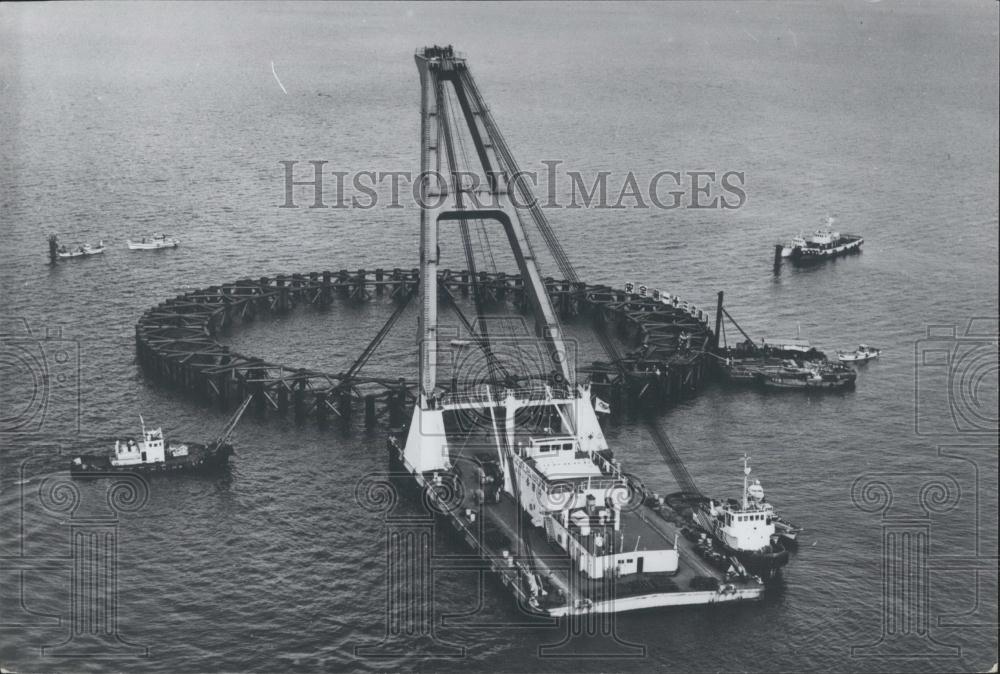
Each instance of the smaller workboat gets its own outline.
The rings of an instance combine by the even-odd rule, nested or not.
[[[127,240],[127,245],[130,250],[154,250],[166,248],[174,248],[178,246],[179,240],[161,233],[157,233],[150,237],[144,237],[139,241]]]
[[[835,218],[828,216],[825,223],[826,228],[819,229],[811,235],[794,237],[789,243],[780,244],[780,256],[799,262],[809,262],[829,259],[843,255],[859,252],[864,242],[863,236],[855,234],[843,234],[832,229],[836,222]]]
[[[772,521],[775,527],[775,535],[787,546],[791,546],[797,544],[797,535],[802,532],[801,528],[790,522],[779,515],[772,513]]]
[[[879,357],[881,349],[873,348],[865,344],[861,344],[854,352],[849,352],[837,351],[838,360],[842,362],[865,362]]]
[[[839,389],[854,386],[858,373],[852,368],[839,362],[828,360],[827,355],[802,338],[800,332],[795,339],[761,339],[758,345],[744,332],[746,340],[732,347],[719,350],[716,355],[720,362],[722,371],[730,382],[738,384],[753,384],[769,389]]]
[[[169,472],[177,470],[204,470],[222,468],[235,451],[229,441],[234,430],[253,397],[249,396],[229,420],[218,437],[207,444],[192,442],[171,443],[165,439],[162,428],[147,429],[141,416],[140,421],[142,428],[141,440],[137,441],[133,438],[117,439],[112,454],[80,455],[73,458],[70,465],[71,474],[114,472]]]
[[[91,256],[104,253],[105,247],[102,239],[97,245],[85,244],[70,248],[64,245],[59,245],[56,251],[57,256],[62,259]]]
[[[802,362],[821,362],[827,360],[826,354],[815,347],[807,340],[800,337],[793,338],[770,339],[761,338],[759,350],[767,357]]]
[[[857,373],[854,369],[844,364],[827,361],[798,361],[792,358],[782,359],[769,356],[745,357],[730,356],[721,361],[722,371],[731,383],[757,385],[769,389],[832,389],[847,388],[855,385]]]
[[[800,367],[793,362],[788,362],[785,366],[771,367],[763,367],[759,369],[760,376],[759,381],[765,388],[776,389],[830,389],[847,388],[852,386],[856,383],[857,374],[852,368],[836,363],[809,363]]]

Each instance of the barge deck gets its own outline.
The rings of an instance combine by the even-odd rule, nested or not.
[[[532,613],[556,617],[592,613],[616,613],[662,607],[753,601],[763,599],[766,584],[758,577],[724,573],[703,559],[694,543],[681,534],[681,526],[667,510],[650,504],[649,498],[622,509],[623,549],[632,551],[637,562],[654,545],[676,549],[679,559],[677,571],[672,573],[609,574],[601,578],[589,578],[567,552],[542,528],[533,526],[514,496],[500,489],[499,499],[489,497],[475,478],[477,471],[461,469],[462,465],[477,465],[495,456],[495,450],[464,451],[449,458],[458,468],[448,474],[448,483],[444,484],[438,471],[415,473],[399,449],[399,442],[392,438],[389,449],[425,492],[429,503],[484,561],[514,595],[523,608]]]

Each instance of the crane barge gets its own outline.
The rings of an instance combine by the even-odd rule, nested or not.
[[[733,557],[721,565],[708,562],[692,542],[680,534],[684,525],[646,493],[638,479],[625,473],[601,431],[588,384],[577,384],[560,323],[549,298],[525,226],[534,224],[568,280],[577,278],[566,257],[523,181],[507,181],[519,171],[462,57],[451,46],[419,49],[415,57],[422,84],[421,165],[423,176],[434,170],[450,179],[421,185],[420,254],[419,387],[410,422],[387,439],[391,457],[427,495],[428,502],[443,515],[529,611],[550,616],[590,613],[612,613],[658,607],[761,599],[765,585]],[[535,323],[534,334],[517,335],[514,344],[539,346],[551,370],[535,380],[510,375],[510,365],[495,352],[486,321],[464,322],[475,334],[468,344],[480,350],[485,368],[453,380],[449,391],[439,385],[438,268],[441,252],[440,225],[457,221],[472,279],[477,278],[471,234],[474,228],[497,227],[503,232],[518,268]],[[664,433],[651,423],[654,439],[685,492],[695,487]],[[463,179],[470,161],[462,139],[469,138],[484,181],[470,188]],[[478,288],[472,290],[478,318],[483,317],[485,302]],[[604,348],[613,354],[614,346],[601,329],[597,332]],[[523,197],[516,203],[532,205],[515,208],[512,192]]]

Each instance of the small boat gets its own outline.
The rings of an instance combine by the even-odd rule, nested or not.
[[[826,360],[826,355],[815,347],[807,340],[797,337],[798,338],[771,339],[761,338],[760,351],[766,355],[774,358],[789,359],[805,362],[822,361]]]
[[[70,475],[99,472],[169,472],[177,470],[204,470],[222,468],[235,450],[228,440],[253,396],[249,396],[227,423],[222,433],[214,440],[206,444],[191,442],[171,443],[165,439],[162,428],[147,429],[140,415],[142,433],[140,442],[130,438],[116,440],[112,454],[88,455],[79,455],[73,458],[70,464]]]
[[[843,234],[832,229],[836,221],[834,217],[827,217],[826,222],[826,229],[819,229],[811,235],[794,237],[790,242],[781,245],[781,257],[800,262],[811,262],[834,258],[843,255],[859,252],[864,242],[863,236],[855,234]]]
[[[844,388],[854,385],[857,378],[856,370],[837,362],[831,362],[822,351],[818,350],[805,340],[799,338],[766,341],[762,339],[760,346],[749,340],[723,352],[720,358],[723,373],[731,383],[757,385],[772,389],[829,389]]]
[[[875,359],[880,356],[880,349],[873,348],[865,344],[861,344],[854,352],[847,352],[837,351],[838,360],[842,362],[865,362],[869,360]]]
[[[176,248],[179,244],[179,240],[161,233],[157,233],[151,237],[144,237],[139,241],[126,240],[129,250],[154,250],[166,248]]]
[[[772,505],[765,500],[763,488],[758,480],[750,481],[749,456],[744,456],[744,479],[742,500],[730,499],[723,501],[704,497],[699,494],[679,493],[668,495],[665,500],[666,504],[692,523],[697,531],[685,533],[686,537],[697,541],[703,557],[713,559],[717,556],[724,560],[729,555],[734,556],[747,571],[766,580],[776,577],[789,560],[790,554],[782,541],[794,541],[800,529],[777,516]],[[725,553],[716,552],[716,546]]]
[[[64,245],[59,245],[56,251],[58,258],[63,259],[90,256],[104,253],[105,247],[102,239],[96,246],[89,244],[84,244],[71,248]]]
[[[801,528],[793,524],[777,514],[772,514],[772,521],[775,526],[776,535],[787,545],[793,545],[797,543],[797,535],[802,532]]]
[[[846,388],[854,385],[858,374],[850,368],[839,364],[820,364],[812,363],[800,367],[791,362],[785,366],[773,368],[761,368],[759,381],[765,388],[780,389],[825,389]]]

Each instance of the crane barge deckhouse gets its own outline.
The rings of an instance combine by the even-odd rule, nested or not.
[[[618,612],[655,607],[760,599],[765,587],[760,579],[748,573],[735,557],[720,569],[701,558],[691,542],[679,535],[683,524],[662,516],[636,479],[624,473],[609,447],[596,416],[588,386],[576,384],[559,321],[551,304],[524,226],[534,221],[551,249],[551,232],[533,208],[515,208],[510,193],[529,189],[523,184],[509,184],[506,177],[517,174],[515,163],[461,55],[448,46],[419,49],[415,57],[421,80],[421,175],[434,171],[451,179],[422,185],[420,253],[419,388],[409,427],[389,437],[390,453],[428,494],[428,498],[490,566],[528,610],[545,615]],[[500,226],[513,253],[535,321],[535,336],[553,369],[542,381],[520,386],[524,378],[504,377],[483,320],[469,347],[482,350],[489,375],[447,390],[438,385],[438,299],[439,227],[446,222],[458,222],[470,271],[475,269],[469,227]],[[487,179],[471,190],[460,178],[459,156],[466,158],[463,138],[470,138],[479,169]],[[472,287],[478,317],[484,312],[478,288]],[[459,420],[478,420],[471,427]]]

